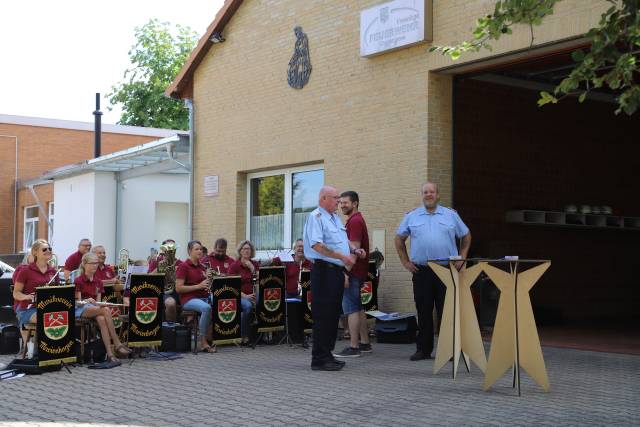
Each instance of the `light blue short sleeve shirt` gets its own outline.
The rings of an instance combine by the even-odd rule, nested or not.
[[[455,210],[438,205],[433,213],[429,213],[424,206],[415,209],[405,215],[396,232],[400,236],[408,236],[410,240],[410,260],[416,264],[425,265],[429,260],[444,259],[458,255],[456,243],[456,238],[461,238],[469,234],[469,230]]]
[[[304,249],[305,257],[314,261],[320,259],[340,266],[344,265],[342,261],[337,259],[324,256],[314,250],[312,246],[317,243],[322,243],[328,248],[334,251],[349,255],[350,251],[346,230],[340,219],[335,213],[331,214],[320,206],[310,213],[305,222],[303,237]]]

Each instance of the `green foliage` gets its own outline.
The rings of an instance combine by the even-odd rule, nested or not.
[[[553,93],[541,92],[538,105],[542,106],[551,103],[556,103],[564,97],[577,95],[579,102],[583,102],[592,89],[607,87],[616,92],[618,105],[617,114],[622,111],[631,116],[640,105],[640,87],[638,83],[638,61],[636,56],[640,47],[640,0],[602,0],[612,5],[602,16],[598,24],[585,35],[592,42],[589,50],[573,52],[572,58],[576,65],[569,75],[556,86]],[[560,0],[497,0],[493,14],[479,19],[473,32],[473,39],[453,46],[434,46],[429,51],[438,51],[456,61],[464,52],[477,51],[483,48],[491,49],[489,42],[498,39],[505,34],[511,34],[511,27],[518,24],[530,25],[531,33],[531,44],[533,45],[533,27],[541,24],[544,18],[553,13],[553,9]]]
[[[173,28],[171,24],[153,19],[143,26],[135,28],[136,43],[129,52],[132,67],[125,71],[123,81],[112,87],[112,91],[108,95],[112,109],[115,104],[122,104],[122,114],[118,124],[127,125],[188,130],[188,110],[181,101],[165,97],[164,92],[179,71],[198,41],[197,34],[188,27],[177,25]]]
[[[284,214],[284,175],[275,175],[262,178],[259,179],[258,196],[258,211],[256,214],[260,216],[265,215]]]

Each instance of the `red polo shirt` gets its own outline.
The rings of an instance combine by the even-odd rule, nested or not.
[[[20,271],[16,278],[16,282],[23,283],[24,286],[22,292],[24,294],[30,294],[35,293],[36,287],[44,286],[50,281],[52,277],[55,277],[53,284],[58,284],[57,271],[49,265],[45,273],[41,272],[35,262],[23,268]],[[32,301],[26,300],[17,302],[15,309],[25,310]]]
[[[73,271],[79,268],[82,258],[83,254],[82,254],[78,251],[76,251],[67,258],[65,262],[64,269],[69,271]]]
[[[90,280],[84,273],[75,278],[74,282],[75,286],[75,291],[81,293],[81,299],[84,300],[90,298],[97,300],[98,294],[102,294],[104,291],[103,285],[101,280],[97,278],[95,273],[93,279]]]
[[[369,241],[367,227],[361,212],[355,212],[347,221],[345,225],[349,241],[360,241],[362,249],[366,250],[366,255],[364,259],[358,258],[350,273],[351,275],[364,281],[367,280],[369,255]]]
[[[286,285],[286,292],[290,294],[298,293],[298,283],[300,268],[300,263],[293,261],[282,262],[278,256],[273,259],[273,264],[278,266],[283,265],[285,266]],[[313,264],[310,260],[305,259],[302,264],[302,268],[308,270],[312,268]]]
[[[99,266],[95,273],[94,272],[94,277],[100,280],[101,281],[114,279],[116,276],[115,272],[112,266],[106,264],[101,267]]]
[[[253,276],[251,271],[247,267],[242,264],[240,260],[238,260],[233,262],[229,268],[228,275],[241,275],[241,292],[245,294],[250,295],[254,293],[252,278]],[[259,268],[259,264],[257,261],[251,260],[252,263],[257,272]]]
[[[206,277],[205,273],[207,269],[201,264],[194,265],[190,259],[185,260],[187,261],[182,262],[177,266],[176,279],[183,279],[186,286],[187,285],[195,285],[201,283]],[[185,303],[194,298],[208,298],[208,292],[206,289],[202,289],[186,293],[179,293],[181,303],[184,307]]]
[[[232,263],[236,262],[234,259],[225,254],[223,259],[219,259],[212,255],[208,255],[209,265],[214,270],[219,269],[220,273],[224,275],[228,274],[229,269]]]

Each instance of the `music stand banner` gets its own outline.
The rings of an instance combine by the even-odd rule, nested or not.
[[[111,284],[109,285],[103,285],[104,292],[101,298],[102,302],[112,303],[114,304],[119,303],[115,290],[115,284]],[[118,329],[122,326],[122,319],[119,317],[122,313],[121,307],[113,306],[108,306],[109,310],[110,310],[114,325],[115,328]]]
[[[378,288],[379,276],[377,267],[375,261],[370,261],[368,265],[368,276],[362,287],[360,293],[362,306],[364,311],[371,311],[378,310]]]
[[[212,316],[213,334],[212,336],[214,344],[238,344],[241,340],[241,276],[218,276],[213,278],[211,289],[212,295]]]
[[[311,273],[309,270],[302,270],[300,278],[301,286],[301,300],[303,304],[303,329],[305,333],[312,333],[313,321],[311,310],[312,299],[311,284],[311,279],[310,281]]]
[[[259,274],[258,292],[256,306],[256,313],[258,324],[258,333],[265,332],[280,331],[284,330],[285,314],[285,266],[260,267]]]
[[[153,274],[132,274],[131,277],[129,314],[128,343],[130,347],[134,347],[153,346],[161,344],[161,335],[162,315],[164,311],[163,302],[164,274],[151,273]]]
[[[76,363],[75,336],[75,286],[46,286],[36,288],[37,328],[38,366],[44,366],[60,364],[64,362]]]

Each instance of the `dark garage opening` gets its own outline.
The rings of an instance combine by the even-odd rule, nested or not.
[[[570,53],[560,53],[476,74],[456,76],[454,86],[454,204],[473,233],[472,255],[490,257],[517,255],[521,258],[552,259],[552,266],[532,290],[531,298],[543,343],[561,344],[579,340],[578,347],[615,351],[640,352],[640,334],[637,327],[640,316],[640,258],[640,200],[636,182],[640,171],[640,113],[630,117],[622,113],[616,116],[613,93],[601,92],[581,104],[574,98],[568,98],[555,105],[537,107],[540,89],[550,91],[571,69]]]

